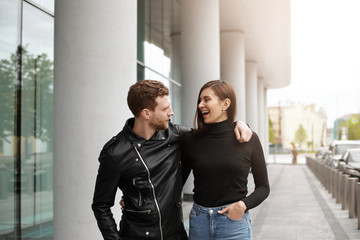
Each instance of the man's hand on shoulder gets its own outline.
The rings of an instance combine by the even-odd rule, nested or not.
[[[251,130],[245,122],[241,121],[238,121],[237,120],[235,129],[234,129],[237,140],[241,143],[247,142],[251,139],[252,135],[253,134]]]

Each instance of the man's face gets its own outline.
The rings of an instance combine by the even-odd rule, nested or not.
[[[156,130],[164,130],[168,128],[168,123],[170,119],[171,116],[174,115],[173,111],[172,111],[168,97],[169,96],[160,96],[155,99],[157,105],[154,110],[155,111],[150,111],[152,116],[149,123],[150,127],[154,128]]]

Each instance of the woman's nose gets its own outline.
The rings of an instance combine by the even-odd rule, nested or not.
[[[203,101],[200,101],[199,105],[198,103],[198,108],[200,108],[204,106]]]

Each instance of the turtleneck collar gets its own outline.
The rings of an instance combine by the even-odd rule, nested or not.
[[[208,131],[208,133],[221,133],[229,131],[233,131],[234,127],[234,125],[233,123],[229,124],[229,120],[228,119],[220,122],[210,124],[206,124]]]

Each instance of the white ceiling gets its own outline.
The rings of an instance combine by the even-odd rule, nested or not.
[[[291,81],[291,59],[290,36],[290,0],[219,0],[220,10],[220,31],[234,30],[243,32],[245,35],[245,57],[247,61],[252,61],[257,63],[258,71],[258,77],[263,79],[266,88],[279,88],[287,86]],[[168,48],[170,34],[180,32],[180,18],[181,0],[164,1],[162,0],[153,0],[151,1],[146,1],[147,8],[151,9],[150,16],[146,16],[146,21],[151,23],[152,28],[155,30],[152,34],[152,42],[162,44],[166,54]],[[156,33],[161,34],[156,38]]]
[[[235,30],[245,33],[245,57],[247,61],[253,61],[257,63],[258,71],[258,77],[262,78],[267,88],[278,88],[283,87],[289,84],[291,80],[291,58],[290,35],[290,0],[220,0],[220,31]]]

